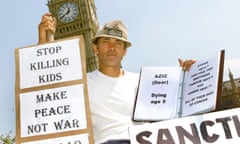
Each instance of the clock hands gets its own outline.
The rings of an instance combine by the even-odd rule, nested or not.
[[[77,18],[79,10],[78,12],[78,8],[76,4],[72,2],[68,2],[63,4],[58,8],[58,14],[57,12],[58,20],[59,20],[64,23],[66,23],[74,21],[75,18]]]
[[[67,12],[60,17],[60,19],[62,19],[67,15],[70,13],[70,9],[69,6]]]

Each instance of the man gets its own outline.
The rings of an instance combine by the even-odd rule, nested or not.
[[[127,30],[124,24],[120,20],[116,20],[108,23],[101,27],[93,40],[94,45],[93,49],[99,60],[99,69],[95,71],[88,74],[88,87],[90,100],[90,104],[92,115],[93,126],[95,139],[95,142],[100,143],[110,140],[120,139],[124,142],[128,143],[127,142],[129,138],[128,133],[128,127],[137,124],[132,121],[132,114],[134,102],[135,97],[138,83],[138,75],[121,69],[121,62],[127,52],[127,49],[131,46],[131,42],[128,41],[128,35]]]
[[[96,144],[130,144],[128,130],[129,126],[140,124],[132,121],[133,107],[137,89],[139,77],[139,75],[125,70],[121,68],[121,62],[127,52],[127,49],[131,46],[131,42],[128,39],[128,34],[126,26],[119,20],[115,20],[105,24],[105,25],[100,28],[93,39],[93,49],[94,53],[98,56],[99,62],[99,69],[94,71],[87,74],[87,79],[88,89],[90,104],[91,113],[94,135],[94,140]],[[47,42],[46,35],[46,31],[55,32],[55,28],[53,28],[56,24],[54,19],[50,18],[51,14],[47,14],[42,17],[42,21],[39,27],[39,44],[42,43]],[[194,61],[185,61],[179,60],[180,65],[184,68],[188,69]]]

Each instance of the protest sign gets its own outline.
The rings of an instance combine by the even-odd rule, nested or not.
[[[29,144],[32,142],[37,141],[45,143],[57,143],[61,141],[66,141],[66,143],[70,143],[93,144],[93,139],[92,128],[88,98],[86,76],[86,66],[84,41],[82,36],[78,36],[70,38],[59,40],[43,44],[19,48],[15,50],[16,70],[16,84],[15,88],[16,102],[16,142],[20,144],[23,143]]]

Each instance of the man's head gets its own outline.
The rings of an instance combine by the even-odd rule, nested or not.
[[[107,72],[104,70],[116,70],[118,73],[121,67],[121,62],[127,51],[127,47],[131,47],[131,43],[128,40],[128,36],[126,27],[124,25],[121,21],[117,20],[116,20],[108,23],[107,23],[99,29],[96,35],[93,40],[94,46],[93,44],[93,49],[94,53],[98,56],[99,66],[99,70],[102,72]],[[113,76],[112,74],[108,73],[109,75]]]
[[[94,44],[97,44],[98,39],[102,37],[114,38],[122,41],[125,42],[126,46],[126,48],[131,46],[131,42],[129,41],[128,40],[128,32],[126,26],[119,20],[115,20],[110,22],[109,22],[104,25],[101,27],[99,29],[92,41],[93,41]]]

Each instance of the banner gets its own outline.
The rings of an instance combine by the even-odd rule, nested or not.
[[[235,143],[239,143],[240,139],[240,120],[239,122],[240,114],[240,108],[232,109],[221,111],[198,115],[181,118],[152,123],[145,123],[147,124],[131,127],[129,129],[131,143],[136,144],[207,144],[211,143],[212,144]]]

